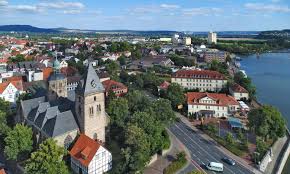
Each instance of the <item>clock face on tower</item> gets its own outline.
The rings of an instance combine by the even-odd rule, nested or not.
[[[91,86],[94,88],[96,88],[96,84],[95,80],[92,80],[91,82]]]

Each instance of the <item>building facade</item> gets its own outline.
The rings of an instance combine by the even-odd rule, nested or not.
[[[211,93],[192,92],[188,92],[187,94],[188,114],[189,115],[195,115],[197,119],[201,117],[227,117],[234,113],[238,111],[240,107],[239,103],[236,101],[234,97],[225,94]]]
[[[230,94],[237,100],[248,100],[249,98],[249,94],[247,90],[238,84],[236,83],[232,85],[229,89]]]
[[[172,83],[176,83],[187,89],[196,89],[200,91],[200,92],[211,91],[215,91],[217,92],[221,90],[226,87],[227,83],[227,81],[223,74],[220,73],[216,71],[202,70],[180,70],[172,74],[171,81]]]
[[[75,174],[102,174],[108,171],[112,168],[112,157],[111,153],[100,144],[87,136],[83,134],[82,133],[72,148],[70,152],[71,158],[71,167]]]
[[[217,42],[217,33],[213,32],[209,32],[208,35],[208,43],[211,44],[216,44]]]

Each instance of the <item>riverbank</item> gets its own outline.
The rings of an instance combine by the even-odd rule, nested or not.
[[[239,56],[243,59],[241,62],[241,69],[245,70],[248,76],[252,79],[253,83],[256,87],[257,91],[257,97],[258,101],[264,104],[269,104],[279,108],[284,117],[287,122],[288,130],[290,127],[290,108],[289,110],[290,102],[289,100],[290,96],[289,90],[290,84],[290,52],[288,49],[287,51],[277,52],[262,54],[258,57],[256,55],[244,56]],[[285,166],[283,173],[290,173],[290,157]]]

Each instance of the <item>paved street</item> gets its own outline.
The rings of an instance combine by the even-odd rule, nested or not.
[[[211,142],[205,139],[185,124],[182,122],[177,122],[172,125],[169,128],[170,131],[184,144],[191,154],[192,161],[192,166],[188,167],[189,168],[185,171],[188,172],[194,168],[197,168],[201,170],[202,163],[207,164],[210,162],[222,162],[221,158],[225,157],[226,155],[222,153],[219,149],[216,148],[216,146],[215,142]],[[241,165],[237,163],[235,166],[231,166],[227,164],[224,163],[224,172],[222,173],[229,174],[245,174],[252,173],[251,171]],[[209,170],[204,169],[205,172],[210,173],[214,173],[216,172],[207,171]]]

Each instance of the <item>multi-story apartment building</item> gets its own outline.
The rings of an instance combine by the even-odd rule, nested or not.
[[[211,60],[217,60],[219,62],[225,62],[226,60],[227,53],[224,51],[213,50],[211,51],[207,51],[201,54],[202,58],[204,62],[209,63],[213,61]]]
[[[227,117],[231,114],[239,110],[240,106],[239,104],[234,97],[225,94],[211,93],[192,92],[188,92],[187,94],[188,114],[193,114],[197,117],[195,118],[206,117]]]
[[[217,33],[213,32],[209,32],[208,35],[208,43],[210,44],[214,44],[212,43],[216,44],[217,42]]]
[[[195,69],[197,70],[180,70],[176,72],[172,75],[171,80],[172,83],[176,83],[187,89],[197,89],[202,92],[207,91],[215,91],[217,92],[226,87],[227,81],[224,75],[216,71],[205,70],[201,70]]]

